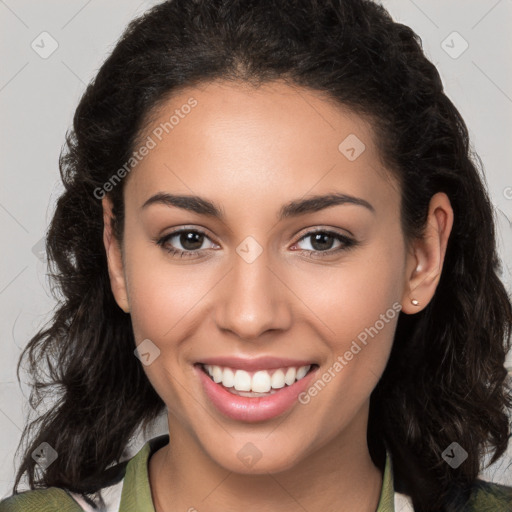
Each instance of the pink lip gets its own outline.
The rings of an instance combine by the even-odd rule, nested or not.
[[[214,365],[236,369],[242,369],[247,371],[266,370],[289,367],[299,367],[314,364],[310,361],[298,360],[294,359],[273,357],[269,356],[254,358],[243,358],[226,356],[228,357],[215,357],[203,359],[199,363],[206,365]]]
[[[292,405],[298,401],[298,395],[308,388],[318,368],[315,368],[311,371],[303,378],[290,386],[286,386],[278,390],[274,394],[262,397],[242,397],[229,392],[220,384],[215,383],[203,370],[201,365],[194,365],[194,368],[198,375],[206,395],[212,403],[221,413],[230,418],[238,421],[251,422],[265,421],[276,417],[288,410]],[[258,364],[254,369],[263,367]],[[210,364],[219,364],[217,363],[207,363]],[[231,366],[229,363],[225,366]],[[296,366],[291,364],[288,366]]]

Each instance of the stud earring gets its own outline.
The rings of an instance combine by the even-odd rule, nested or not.
[[[411,299],[411,301],[412,305],[417,306],[419,306],[419,301],[415,299]]]

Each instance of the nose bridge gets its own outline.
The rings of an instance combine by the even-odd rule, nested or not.
[[[255,339],[269,329],[283,329],[288,323],[290,319],[281,284],[269,267],[271,264],[268,253],[251,237],[247,237],[237,248],[233,255],[232,268],[224,280],[221,296],[217,305],[217,324],[219,328],[230,330],[243,339]]]

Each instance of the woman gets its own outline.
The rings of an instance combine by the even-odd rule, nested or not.
[[[59,200],[47,238],[47,251],[63,298],[50,325],[31,340],[26,351],[35,379],[33,402],[41,400],[43,390],[58,394],[60,400],[25,431],[27,443],[12,497],[0,504],[0,510],[112,510],[131,511],[306,510],[395,511],[511,510],[512,489],[477,479],[485,453],[495,462],[506,450],[510,429],[511,393],[503,360],[511,345],[512,305],[498,276],[492,208],[470,153],[466,125],[444,92],[438,72],[423,54],[417,37],[410,28],[394,22],[381,6],[366,0],[296,0],[289,2],[175,0],[163,3],[132,22],[79,104],[60,166],[66,190]],[[153,439],[129,461],[123,455],[131,437],[165,410],[170,434]],[[31,491],[16,494],[25,475]]]

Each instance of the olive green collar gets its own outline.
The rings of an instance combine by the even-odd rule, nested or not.
[[[151,495],[151,491],[149,482],[148,463],[150,456],[160,448],[169,442],[169,437],[167,434],[149,440],[143,447],[127,464],[123,485],[120,506],[120,511],[125,512],[155,512]],[[392,462],[388,451],[386,454],[386,459],[383,477],[383,483],[378,505],[377,512],[394,512],[394,492],[392,470]]]

